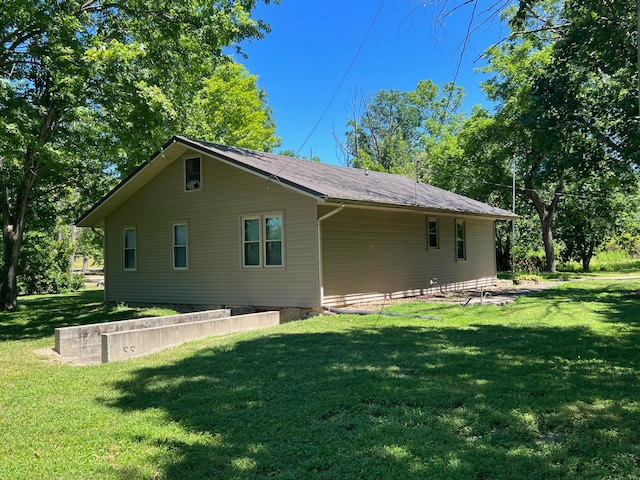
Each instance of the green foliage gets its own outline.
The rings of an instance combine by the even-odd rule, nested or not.
[[[621,251],[633,256],[640,256],[640,239],[639,224],[635,222],[635,225],[629,230],[613,237],[605,246],[606,250]]]
[[[104,237],[103,232],[93,228],[79,228],[79,229],[76,239],[76,251],[74,252],[85,256],[93,258],[96,263],[101,263],[104,255],[104,250],[103,246],[104,242]]]
[[[441,149],[446,151],[461,120],[460,111],[463,93],[461,88],[449,83],[445,84],[441,89],[429,80],[420,81],[414,91],[380,90],[362,107],[363,111],[359,118],[353,118],[348,123],[350,130],[346,132],[348,153],[354,158],[350,161],[353,167],[402,174],[415,178],[425,178],[428,174],[432,157],[442,155]]]
[[[222,49],[248,39],[262,38],[269,26],[250,17],[257,0],[191,0],[176,2],[149,0],[82,1],[74,0],[59,2],[35,0],[2,2],[0,20],[0,169],[0,219],[3,234],[4,258],[0,281],[0,309],[16,307],[16,274],[19,248],[27,215],[43,205],[53,205],[72,194],[80,206],[92,203],[110,186],[113,177],[131,172],[174,133],[186,130],[192,106],[206,95],[217,67],[228,60]]]
[[[631,255],[622,250],[605,250],[598,253],[593,259],[590,265],[589,272],[598,272],[617,273],[615,274],[630,272],[633,274],[640,268],[640,257],[637,255]],[[561,262],[558,269],[564,272],[584,272],[583,264],[573,261]]]
[[[589,271],[591,258],[597,253],[604,248],[606,243],[616,235],[628,230],[636,221],[638,213],[638,195],[633,182],[623,181],[618,177],[607,175],[605,164],[595,178],[584,179],[575,185],[576,188],[568,188],[557,220],[558,238],[564,243],[563,260],[575,260],[581,262],[584,271]]]
[[[69,266],[69,259],[74,250],[74,246],[67,238],[55,239],[52,235],[39,231],[31,231],[26,233],[23,240],[24,244],[21,251],[20,266],[20,281],[19,286],[22,294],[38,294],[66,292],[82,288],[84,283],[82,275],[72,275]]]
[[[326,316],[281,325],[269,330],[209,338],[132,361],[79,367],[57,363],[50,354],[55,327],[137,317],[150,312],[104,306],[100,290],[60,296],[27,298],[15,313],[0,312],[0,404],[2,408],[0,475],[4,480],[31,478],[178,479],[354,478],[433,479],[617,479],[638,480],[640,391],[638,357],[639,281],[571,281],[503,307],[413,302],[385,307],[390,312],[441,317],[442,321],[369,315]]]
[[[493,76],[483,85],[489,99],[498,104],[494,114],[477,109],[458,135],[460,152],[438,165],[434,175],[434,183],[504,206],[512,204],[509,198],[512,168],[515,162],[517,192],[521,200],[516,212],[527,218],[531,210],[538,218],[538,243],[545,247],[546,268],[552,272],[555,267],[555,236],[560,235],[567,258],[579,258],[588,269],[589,259],[608,238],[619,230],[615,212],[635,212],[635,202],[625,204],[616,199],[635,193],[637,189],[637,109],[634,101],[637,43],[633,41],[635,4],[624,2],[532,0],[519,2],[519,9],[505,12],[512,28],[511,36],[504,42],[488,51],[489,64],[484,70]],[[590,203],[571,199],[595,196],[601,199]],[[588,213],[598,209],[596,216]]]
[[[295,150],[291,149],[286,149],[278,152],[279,155],[295,158],[304,159],[310,160],[315,162],[319,162],[322,160],[318,157],[314,155],[310,158],[307,157],[303,155],[299,155]]]
[[[185,131],[187,135],[212,142],[270,152],[282,142],[275,134],[276,126],[267,103],[266,92],[257,86],[257,76],[251,74],[240,64],[228,62],[217,67],[213,76],[205,80],[202,88],[197,94],[190,110]]]

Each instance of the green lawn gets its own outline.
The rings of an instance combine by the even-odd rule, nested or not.
[[[59,364],[36,352],[52,346],[55,326],[130,317],[126,307],[107,309],[100,304],[100,291],[23,299],[19,312],[0,314],[0,479],[297,479],[308,478],[347,479],[640,479],[640,280],[567,282],[506,307],[417,304],[389,307],[389,311],[434,316],[443,320],[379,316],[326,316],[283,325],[267,331],[207,339],[147,357],[119,363],[79,367]],[[136,315],[160,313],[136,311]]]

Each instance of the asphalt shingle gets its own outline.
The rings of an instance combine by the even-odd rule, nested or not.
[[[213,156],[221,157],[234,164],[246,168],[282,184],[299,189],[328,201],[382,205],[401,207],[416,207],[458,213],[477,214],[505,218],[515,217],[512,213],[500,208],[399,175],[344,167],[240,148],[221,145],[178,136],[174,139]]]

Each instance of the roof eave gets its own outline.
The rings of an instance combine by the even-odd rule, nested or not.
[[[323,203],[328,196],[323,193],[288,180],[279,177],[275,174],[238,161],[228,156],[216,149],[208,149],[184,137],[174,136],[162,146],[162,148],[136,169],[96,203],[92,208],[77,219],[75,225],[83,227],[103,227],[104,219],[109,213],[104,211],[105,207],[146,169],[160,157],[164,156],[164,152],[174,144],[179,143],[201,154],[209,156],[247,172],[251,173],[278,184],[285,188],[310,197]]]
[[[340,204],[379,209],[398,210],[402,210],[418,212],[429,212],[440,213],[450,215],[460,215],[491,218],[498,220],[511,220],[519,218],[519,216],[508,212],[504,213],[479,212],[477,211],[450,209],[446,209],[421,205],[415,204],[395,204],[391,203],[367,201],[334,197],[328,197],[325,203],[334,204]]]
[[[121,192],[124,187],[129,184],[144,170],[151,164],[160,157],[164,155],[164,151],[168,149],[173,144],[180,140],[174,136],[162,146],[160,150],[152,155],[149,159],[140,165],[105,195],[89,210],[78,218],[74,223],[76,226],[85,227],[100,227],[104,226],[104,219],[107,215],[102,215],[100,212],[116,195]]]

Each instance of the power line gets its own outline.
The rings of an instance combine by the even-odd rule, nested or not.
[[[592,195],[576,194],[564,192],[554,192],[553,195],[556,196],[561,196],[578,198],[587,199],[606,199],[610,197],[603,195],[602,196],[596,195]],[[488,185],[490,185],[512,189],[514,185],[509,185],[491,182],[481,180],[481,183]],[[534,192],[540,196],[545,195],[539,191],[539,190],[521,187],[517,187],[517,190],[521,192],[525,191]]]
[[[319,125],[341,88],[349,73],[365,44],[372,30],[380,15],[386,0],[382,0],[374,18],[373,19],[364,37],[351,62],[347,68],[338,85],[330,99],[322,112],[314,126],[302,144],[296,152],[296,156],[299,153],[311,137]]]

